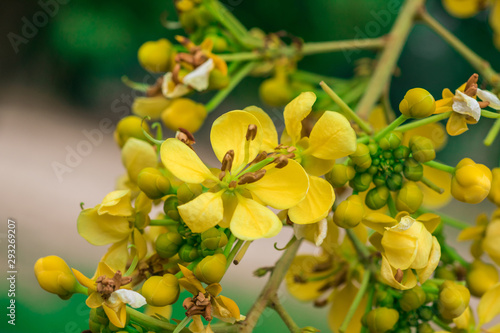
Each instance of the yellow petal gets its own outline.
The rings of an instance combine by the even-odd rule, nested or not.
[[[84,275],[79,271],[73,268],[72,267],[72,271],[75,276],[75,277],[80,284],[86,287],[91,289],[95,289],[95,282]]]
[[[108,306],[105,304],[103,304],[103,308],[107,316],[111,323],[117,327],[122,328],[124,328],[126,323],[126,308],[125,304],[123,304],[117,308],[112,308]]]
[[[86,305],[90,308],[96,308],[101,306],[104,301],[104,300],[101,295],[97,292],[93,292],[86,300]]]
[[[219,295],[222,290],[222,288],[220,284],[218,283],[212,283],[206,287],[206,293],[207,291],[210,295],[215,297]]]
[[[429,258],[433,245],[433,238],[430,232],[424,227],[422,223],[417,222],[408,230],[409,234],[413,234],[411,229],[413,229],[415,233],[413,235],[417,236],[417,255],[412,263],[410,267],[414,269],[421,269],[426,267],[428,263]]]
[[[106,253],[101,259],[101,261],[107,264],[111,268],[116,271],[120,270],[120,271],[124,272],[129,256],[128,248],[129,240],[130,239],[126,238],[124,240],[116,243],[111,246]]]
[[[234,150],[233,170],[236,170],[255,158],[261,149],[264,133],[261,125],[257,118],[248,112],[236,110],[224,114],[215,120],[212,126],[210,136],[212,147],[218,159],[222,162],[225,155],[229,150]],[[255,139],[249,142],[248,158],[245,153],[245,146],[247,145],[246,136],[249,125],[257,125],[257,131]]]
[[[427,138],[431,140],[436,151],[440,150],[446,145],[448,137],[446,133],[444,125],[437,122],[418,127],[405,132],[402,141],[402,145],[409,147],[409,141],[411,137],[416,136],[422,136]]]
[[[500,220],[497,219],[492,221],[488,226],[486,230],[486,235],[483,241],[482,246],[484,250],[497,265],[500,265]]]
[[[479,321],[479,326],[489,322],[498,315],[500,314],[500,282],[493,287],[489,290],[482,296],[477,309]]]
[[[445,191],[441,194],[440,194],[419,182],[417,184],[422,191],[423,195],[423,205],[431,209],[438,208],[445,206],[452,198],[450,190],[451,186],[451,182],[452,176],[447,172],[443,171],[424,165],[423,166],[423,173],[425,177]]]
[[[452,15],[458,18],[468,18],[473,16],[477,14],[481,8],[480,7],[480,1],[462,0],[443,0],[443,5],[446,10]]]
[[[255,106],[250,106],[243,109],[256,117],[260,122],[263,134],[263,139],[261,149],[267,152],[273,152],[274,148],[278,146],[278,135],[276,129],[272,120],[267,113],[260,108]]]
[[[231,319],[231,323],[237,320],[239,320],[240,316],[241,316],[239,308],[236,303],[231,299],[222,295],[218,297],[217,298],[217,302],[224,308],[229,312],[229,317],[223,318],[226,319]]]
[[[381,234],[383,234],[385,230],[385,228],[395,226],[398,222],[393,218],[385,214],[379,213],[370,213],[363,217],[362,223]]]
[[[384,234],[381,243],[385,251],[386,258],[391,266],[397,269],[405,270],[409,268],[417,256],[417,237],[389,229]]]
[[[121,153],[123,165],[124,165],[127,171],[129,178],[132,182],[137,183],[137,178],[141,170],[147,167],[156,167],[158,163],[157,162],[157,157],[154,148],[148,143],[142,140],[131,137],[127,141],[123,147]]]
[[[150,97],[135,97],[132,107],[132,112],[142,118],[148,116],[152,118],[152,120],[156,120],[160,118],[161,113],[170,105],[171,101],[160,94],[156,96]]]
[[[302,155],[301,158],[300,163],[308,174],[314,176],[321,176],[326,174],[332,169],[335,164],[335,160],[327,159],[323,159],[317,158],[311,155]]]
[[[382,238],[382,234],[375,232],[369,238],[369,242],[374,246],[376,250],[380,252],[384,252],[384,248],[382,246],[382,242],[381,244]]]
[[[245,186],[249,190],[267,205],[277,209],[287,209],[296,205],[305,197],[309,184],[309,180],[307,175],[301,166],[295,160],[289,160],[287,165],[283,168],[279,169],[272,166],[261,179]]]
[[[440,245],[435,236],[433,236],[432,239],[432,249],[430,253],[428,261],[427,266],[423,268],[416,271],[420,282],[421,284],[425,282],[432,274],[436,268],[439,263],[441,255],[441,250]]]
[[[348,283],[344,288],[335,290],[332,297],[332,306],[330,309],[328,317],[330,329],[335,333],[339,332],[339,329],[359,289],[351,283]],[[360,332],[362,327],[361,320],[364,314],[364,309],[366,308],[367,298],[366,293],[362,299],[347,328],[346,332]]]
[[[161,159],[166,168],[176,177],[185,182],[190,183],[200,183],[208,179],[219,181],[210,171],[192,149],[178,139],[170,138],[165,141],[161,146]]]
[[[395,280],[395,275],[398,271],[392,267],[386,257],[382,254],[381,277],[383,282],[396,289],[402,290],[406,290],[411,289],[417,284],[417,280],[411,269],[405,270],[404,273],[403,279],[401,283]]]
[[[106,213],[115,216],[131,216],[133,213],[133,209],[131,203],[131,190],[117,190],[119,191],[114,191],[107,194],[98,207],[97,211],[99,215],[105,214]]]
[[[195,233],[201,233],[213,227],[222,221],[224,211],[223,208],[223,202],[221,197],[225,190],[223,190],[216,193],[208,192],[204,193],[183,205],[178,206],[178,211],[186,225]]]
[[[306,155],[309,154],[322,159],[335,159],[347,156],[355,152],[357,147],[356,140],[356,135],[348,120],[344,116],[339,113],[330,111],[326,111],[320,118],[314,126],[309,137],[309,148],[302,154]]]
[[[383,107],[379,105],[372,110],[372,111],[369,116],[368,120],[374,131],[377,132],[381,130],[387,126],[387,121],[385,112]]]
[[[192,293],[196,296],[198,292],[206,293],[206,291],[203,287],[200,281],[195,277],[193,272],[186,267],[180,264],[178,265],[186,280],[188,282],[193,286],[196,291],[196,292]]]
[[[335,200],[335,194],[331,185],[324,179],[317,177],[309,176],[309,189],[304,199],[295,206],[289,209],[288,214],[292,222],[299,224],[308,224],[317,222],[325,218],[330,210]]]
[[[486,229],[485,226],[471,226],[461,231],[457,238],[458,241],[479,240],[481,240]]]
[[[284,110],[284,118],[286,130],[287,134],[290,136],[292,145],[294,145],[299,140],[301,136],[302,126],[302,120],[306,118],[311,111],[312,107],[316,100],[316,95],[312,92],[304,92],[287,104]]]
[[[459,316],[455,318],[453,318],[453,323],[455,324],[458,329],[462,329],[467,330],[470,326],[471,328],[471,320],[472,318],[472,323],[473,325],[474,318],[472,314],[472,312],[469,306],[467,306],[466,310]]]
[[[456,136],[461,134],[468,130],[466,119],[467,118],[463,115],[453,112],[448,120],[446,127],[448,134],[452,136]]]
[[[430,233],[433,233],[436,228],[437,228],[441,221],[441,217],[438,215],[431,213],[425,213],[421,215],[416,219],[416,220],[422,223],[425,227]]]
[[[295,298],[301,301],[306,302],[314,300],[320,297],[325,292],[320,290],[329,280],[323,280],[309,281],[305,283],[299,282],[296,281],[296,276],[307,278],[318,278],[326,275],[332,271],[333,267],[327,271],[315,272],[315,267],[321,264],[324,264],[325,260],[321,258],[309,255],[299,255],[294,258],[290,267],[285,277],[286,286],[289,293]]]
[[[77,220],[77,227],[78,233],[90,243],[99,246],[118,242],[128,237],[132,230],[129,226],[129,222],[126,217],[114,216],[108,214],[98,215],[96,208],[82,210]]]
[[[230,228],[233,234],[238,238],[244,240],[252,240],[264,237],[272,237],[278,234],[282,227],[282,224],[278,217],[269,209],[261,205],[252,199],[248,199],[238,194],[238,204],[235,210],[230,224]]]

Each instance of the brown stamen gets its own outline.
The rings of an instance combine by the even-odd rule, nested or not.
[[[184,62],[190,64],[194,64],[194,59],[193,55],[186,53],[178,53],[175,58],[175,62],[179,63],[180,62]]]
[[[475,84],[477,89],[478,75],[477,73],[474,73],[468,80],[464,89],[464,92],[466,92],[471,86]]]
[[[172,71],[172,81],[176,84],[180,84],[181,82],[179,76],[180,71],[181,69],[181,65],[177,63],[174,67]]]
[[[147,89],[146,94],[147,97],[152,97],[161,94],[162,90],[163,76],[161,77],[159,77],[154,84]]]
[[[250,172],[243,174],[240,178],[238,182],[239,185],[247,184],[255,182],[259,180],[265,175],[266,171],[265,169],[262,169],[255,172]]]
[[[130,277],[123,277],[121,271],[117,271],[113,277],[109,278],[104,275],[98,277],[96,281],[96,291],[101,294],[104,299],[107,299],[112,293],[120,288],[120,287],[130,283],[133,279]]]
[[[490,103],[489,101],[478,101],[480,108],[486,108]]]
[[[396,273],[394,277],[397,282],[400,283],[402,282],[404,275],[403,271],[399,268],[398,268]]]
[[[286,156],[282,155],[281,155],[274,161],[276,164],[275,168],[281,168],[285,167],[288,163],[288,158]]]
[[[251,165],[255,164],[259,162],[260,162],[268,157],[268,155],[265,151],[261,151],[263,152],[260,152],[250,164]]]
[[[234,180],[229,183],[229,188],[235,188],[237,186],[237,182]]]
[[[234,150],[229,150],[225,155],[222,161],[221,171],[225,172],[226,171],[231,171],[232,165],[234,158]]]
[[[320,308],[324,307],[328,304],[328,300],[327,299],[324,299],[320,300],[315,300],[314,303],[314,307],[316,307]]]
[[[291,153],[297,150],[297,148],[293,146],[291,146],[286,149],[288,153]]]
[[[246,135],[246,139],[247,141],[251,141],[255,139],[257,132],[257,126],[253,124],[249,124],[248,127]]]
[[[190,298],[186,298],[183,302],[183,307],[187,310],[185,314],[189,317],[196,315],[202,315],[206,321],[212,321],[212,306],[210,300],[210,296],[206,297],[203,293],[199,292],[197,296],[194,296]]]

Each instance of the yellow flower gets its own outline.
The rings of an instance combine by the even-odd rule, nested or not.
[[[274,236],[281,230],[282,222],[266,205],[279,209],[287,209],[296,205],[305,197],[309,184],[307,175],[299,164],[289,159],[287,165],[281,168],[276,167],[280,161],[260,155],[263,138],[262,128],[258,119],[250,113],[242,111],[232,111],[221,116],[213,124],[211,131],[211,143],[216,156],[222,163],[222,170],[218,178],[209,170],[191,148],[177,139],[168,139],[161,145],[161,159],[167,169],[176,177],[187,183],[202,183],[211,189],[177,208],[184,221],[193,232],[200,233],[216,225],[230,228],[233,234],[240,239],[247,240]]]
[[[158,120],[161,116],[164,111],[169,107],[173,100],[166,99],[163,95],[159,94],[159,95],[144,97],[139,96],[135,98],[132,107],[132,112],[136,115],[140,117],[141,121],[144,117],[148,116],[153,120]]]
[[[64,260],[57,256],[47,256],[37,260],[34,267],[34,271],[38,282],[43,289],[51,293],[56,294],[63,299],[68,299],[81,288],[71,270]]]
[[[187,98],[178,98],[173,100],[169,106],[161,113],[161,118],[165,126],[174,131],[176,131],[182,128],[187,130],[192,133],[197,132],[202,125],[207,115],[206,109],[204,105],[193,101]]]
[[[142,123],[142,118],[135,116],[128,116],[123,118],[119,121],[113,134],[115,140],[120,147],[123,147],[129,138],[134,137],[134,138],[146,141],[147,139],[143,132],[143,130],[150,134],[149,126],[145,123]]]
[[[153,147],[148,142],[134,138],[129,138],[124,145],[121,152],[122,160],[127,172],[129,180],[135,184],[137,184],[137,179],[139,174],[143,169],[147,167],[151,167],[155,168],[158,164],[157,160],[157,156]]]
[[[495,205],[500,207],[500,168],[496,168],[492,169],[492,178],[491,189],[488,195],[488,199],[495,204]]]
[[[163,38],[156,41],[150,41],[146,42],[139,48],[138,53],[138,59],[142,67],[152,72],[166,72],[172,68],[174,63],[175,52],[170,41]]]
[[[476,204],[484,200],[490,191],[492,179],[492,173],[485,165],[477,164],[469,158],[464,158],[456,165],[454,176],[453,174],[451,185],[451,193],[455,199],[467,203]]]

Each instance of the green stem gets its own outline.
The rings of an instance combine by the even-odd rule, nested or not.
[[[358,254],[362,259],[363,261],[367,261],[369,259],[370,253],[366,246],[361,242],[352,229],[345,229],[346,233],[349,238]]]
[[[358,105],[357,110],[358,115],[366,119],[372,110],[374,105],[379,99],[396,66],[404,45],[413,26],[415,16],[417,12],[424,4],[426,0],[406,0],[401,8],[398,16],[387,38],[386,45],[378,60],[378,64],[372,76],[368,87],[365,94]]]
[[[250,245],[251,245],[253,241],[248,241],[244,242],[241,249],[234,258],[233,263],[236,265],[238,265],[241,261],[246,253]]]
[[[500,119],[500,114],[498,113],[485,110],[481,110],[481,116],[486,117],[484,118],[496,119]]]
[[[236,238],[232,232],[229,238],[228,242],[225,247],[224,250],[224,254],[226,257],[226,259],[229,255],[233,246],[233,245],[236,240]]]
[[[185,317],[176,327],[173,333],[177,333],[181,332],[184,328],[186,326],[187,326],[192,319],[192,317]]]
[[[198,259],[189,264],[186,268],[192,271],[195,266],[203,259],[201,258]],[[181,270],[175,274],[175,276],[178,280],[184,276]]]
[[[320,85],[322,88],[330,97],[341,109],[348,118],[350,118],[356,122],[361,129],[367,134],[371,134],[372,132],[370,125],[365,122],[346,104],[323,80],[322,82],[321,80]]]
[[[121,80],[125,85],[134,90],[145,92],[149,89],[150,85],[149,85],[145,83],[140,83],[130,80],[127,76],[123,75],[121,78]]]
[[[397,128],[409,118],[404,115],[401,115],[397,118],[390,124],[385,128],[375,135],[374,139],[377,141],[379,140],[389,133]]]
[[[447,331],[447,332],[451,332],[452,330],[449,326],[436,316],[434,316],[432,320],[433,322],[441,328]]]
[[[393,217],[393,218],[397,215],[398,211],[397,210],[393,199],[391,193],[388,198],[387,203],[391,217]]]
[[[365,315],[369,313],[372,309],[373,305],[373,301],[375,292],[375,288],[376,287],[372,286],[371,287],[368,294],[368,298],[365,310]],[[368,332],[368,328],[366,326],[362,326],[361,333],[366,333]]]
[[[412,129],[442,120],[450,117],[453,111],[443,113],[439,114],[423,119],[415,121],[399,127],[396,130],[400,132],[405,132]]]
[[[431,189],[439,194],[443,194],[444,193],[444,189],[441,188],[432,182],[432,181],[425,177],[422,177],[420,181],[425,185]]]
[[[208,113],[212,112],[227,96],[252,70],[257,63],[249,62],[242,67],[237,73],[232,76],[229,83],[227,87],[219,91],[206,105],[207,114]]]
[[[142,327],[148,330],[157,331],[160,329],[166,330],[170,332],[174,331],[177,326],[168,322],[157,319],[142,313],[128,306],[126,308],[126,313],[130,316],[130,320],[138,324]],[[181,331],[184,332],[189,332],[188,328]]]
[[[339,332],[343,333],[347,331],[348,326],[358,307],[368,287],[371,275],[371,271],[366,269],[359,289],[340,327]],[[349,230],[351,229],[346,229]]]
[[[463,257],[459,255],[457,251],[453,248],[446,244],[441,244],[442,251],[446,253],[455,261],[462,265],[464,268],[468,269],[470,265]]]
[[[455,171],[455,167],[449,166],[445,164],[435,161],[427,161],[429,162],[425,162],[424,164],[431,167],[442,171],[447,172],[453,175]]]
[[[290,77],[294,80],[306,81],[307,82],[316,85],[320,82],[324,81],[330,85],[334,86],[347,84],[349,81],[344,79],[336,78],[318,74],[303,70],[297,69],[290,74]]]
[[[243,240],[238,240],[236,244],[232,249],[227,258],[226,269],[227,270],[233,261],[234,258],[240,249],[244,242]]]
[[[262,55],[264,54],[253,51],[255,52],[243,52],[235,53],[221,54],[217,54],[218,57],[227,62],[232,61],[248,61],[259,60],[265,57]]]
[[[497,119],[494,124],[491,128],[486,137],[484,141],[484,145],[489,146],[490,146],[498,135],[500,131],[500,119]]]
[[[291,333],[298,333],[301,331],[299,327],[295,322],[288,312],[286,310],[279,301],[278,297],[276,295],[270,299],[269,306],[275,310],[279,315],[288,328]]]
[[[79,283],[76,283],[74,288],[74,292],[77,293],[85,295],[88,295],[88,288],[83,286]]]
[[[180,222],[172,219],[166,218],[164,219],[156,219],[150,220],[149,226],[165,226],[178,225],[179,223]]]
[[[433,287],[434,286],[429,286],[424,284],[424,285],[421,286],[422,288],[425,292],[425,293],[429,293],[438,294],[439,292],[439,288]]]
[[[418,209],[422,214],[425,213],[432,213],[440,216],[443,223],[452,227],[462,230],[471,226],[468,223],[461,221],[447,215],[431,210],[423,208]]]

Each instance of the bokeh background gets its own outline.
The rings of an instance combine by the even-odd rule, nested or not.
[[[72,266],[92,276],[96,264],[106,249],[92,246],[77,235],[76,221],[82,201],[87,208],[96,205],[114,186],[116,179],[124,173],[118,148],[109,131],[87,148],[86,155],[72,160],[70,170],[58,177],[54,170],[55,163],[66,164],[70,154],[88,140],[85,133],[94,133],[105,120],[115,123],[122,116],[129,113],[135,93],[121,83],[120,78],[124,74],[137,81],[149,82],[153,80],[139,65],[136,57],[137,49],[143,42],[164,37],[171,38],[181,31],[168,31],[161,25],[160,16],[167,13],[169,19],[176,19],[171,1],[92,0],[82,1],[59,0],[46,21],[37,28],[25,31],[27,23],[39,18],[45,2],[27,1],[0,2],[1,43],[0,48],[0,223],[1,268],[6,272],[6,237],[7,217],[17,221],[17,237],[16,326],[7,325],[6,310],[8,303],[6,278],[0,284],[0,332],[56,332],[75,333],[87,329],[88,312],[82,295],[76,295],[69,301],[63,301],[39,288],[33,273],[33,266],[37,258],[53,254],[61,256]],[[308,41],[320,41],[358,38],[360,30],[373,38],[388,32],[392,23],[380,24],[378,35],[366,30],[367,23],[375,21],[375,14],[387,8],[387,3],[400,0],[321,0],[311,1],[289,0],[221,0],[248,27],[258,26],[267,32],[285,30]],[[474,71],[459,55],[426,27],[418,25],[412,32],[398,64],[398,74],[391,86],[391,102],[395,109],[407,90],[416,87],[425,87],[438,99],[444,87],[454,88],[464,82]],[[273,248],[274,241],[283,246],[290,235],[286,232],[275,239],[259,241],[259,245],[251,247],[241,264],[233,268],[223,281],[225,294],[236,300],[244,313],[252,304],[265,280],[252,277],[251,272],[258,267],[272,265],[279,254]],[[474,50],[491,63],[496,70],[500,70],[500,52],[492,46],[492,33],[487,21],[489,12],[483,12],[471,19],[459,20],[448,15],[443,9],[439,0],[429,0],[427,7],[433,15]],[[441,161],[454,165],[465,155],[490,167],[497,167],[500,155],[498,144],[486,149],[481,143],[492,122],[482,121],[465,134],[450,139],[446,148],[437,155]],[[210,161],[214,161],[208,140],[210,123],[223,112],[253,104],[263,106],[256,93],[261,79],[247,78],[207,120],[204,127],[197,135],[197,149]],[[354,54],[349,62],[344,53],[310,56],[300,62],[299,68],[322,74],[348,78],[352,75],[355,58],[374,57],[374,53],[366,51]],[[301,304],[293,300],[283,291],[281,296],[300,326],[313,325],[324,332],[329,331],[326,321],[328,309],[315,309],[309,304]],[[444,212],[472,223],[480,210],[493,211],[491,204],[470,205],[453,203],[443,208]],[[265,324],[259,325],[255,332],[280,332],[286,329],[272,312],[264,313]],[[14,34],[20,36],[27,31],[30,37],[11,43]]]

